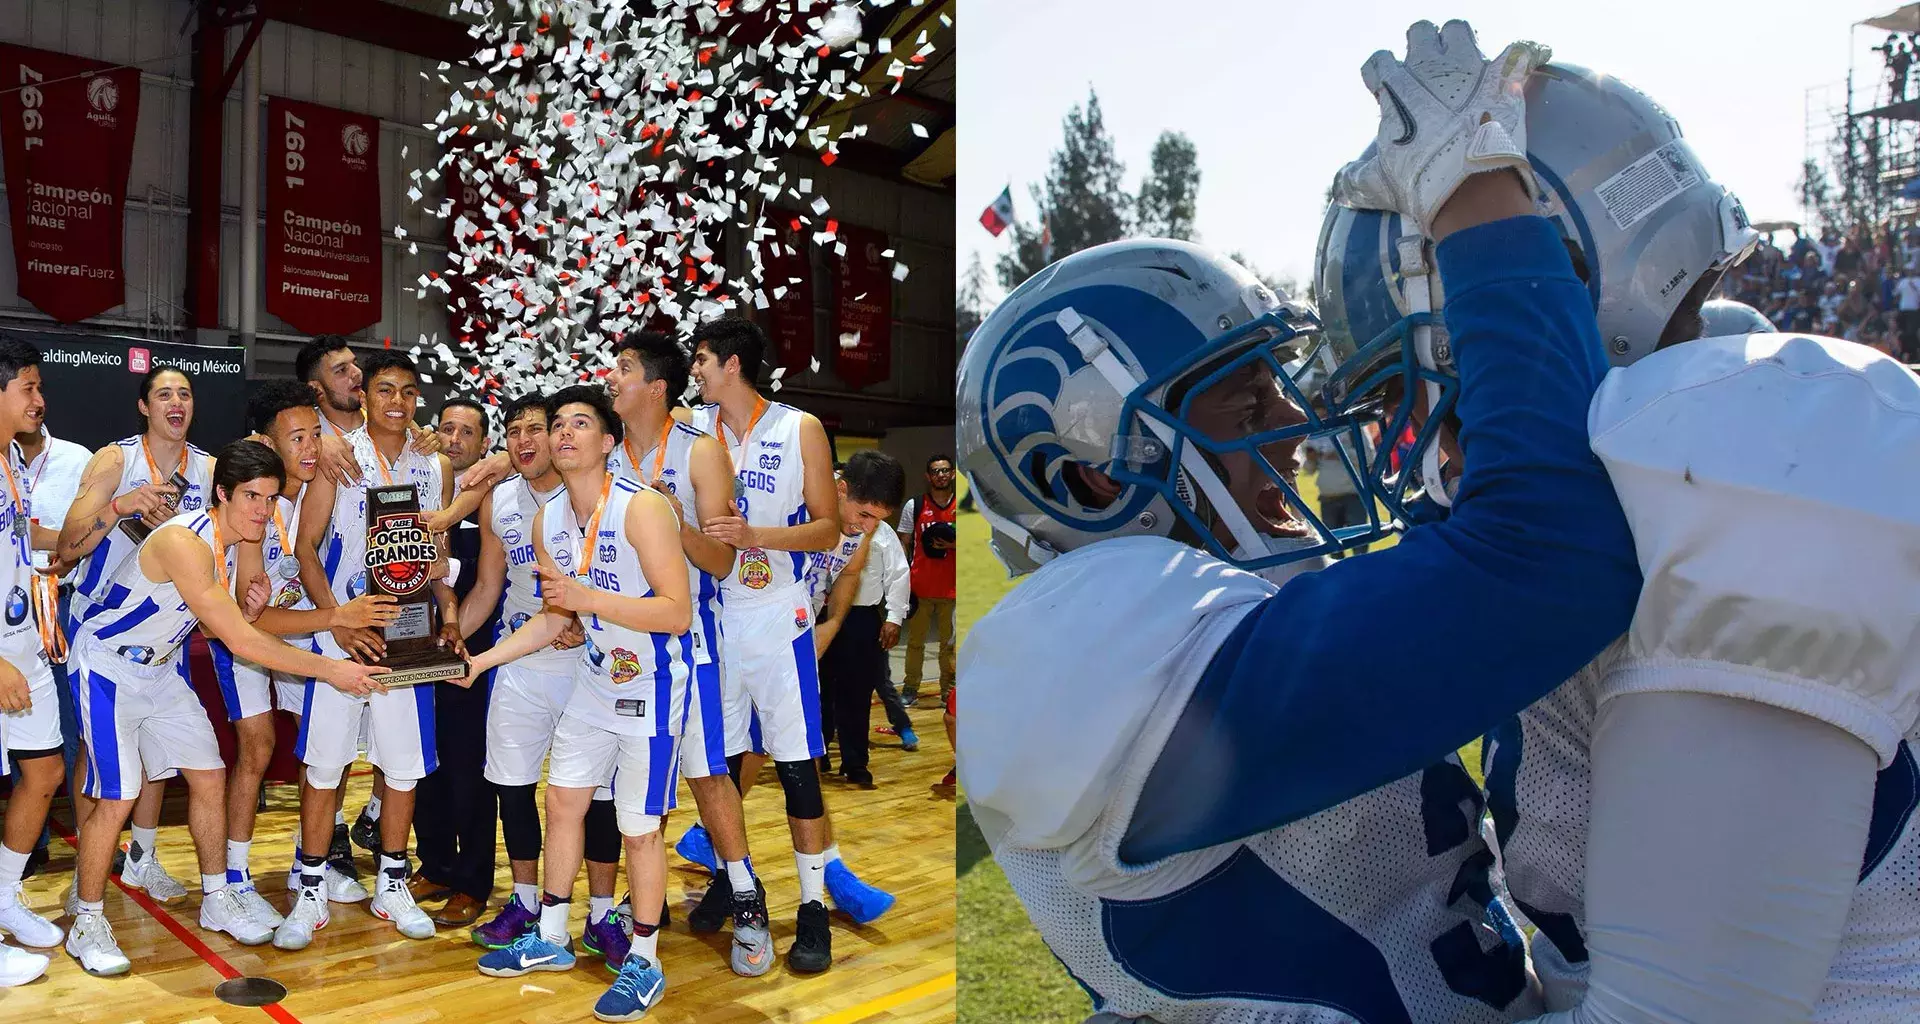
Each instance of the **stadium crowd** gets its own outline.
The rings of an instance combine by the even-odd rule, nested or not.
[[[1875,347],[1908,363],[1920,363],[1920,223],[1857,225],[1845,234],[1829,226],[1818,235],[1792,228],[1793,241],[1784,251],[1767,236],[1753,255],[1724,277],[1714,297],[1737,300],[1756,308],[1781,330],[1840,337]]]

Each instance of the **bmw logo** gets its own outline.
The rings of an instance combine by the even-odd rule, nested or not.
[[[8,596],[5,612],[5,621],[8,626],[17,626],[26,620],[30,612],[29,598],[26,590],[19,586],[15,586]]]
[[[356,573],[349,581],[347,591],[349,600],[357,598],[367,593],[367,574],[364,569]]]
[[[605,661],[605,653],[599,649],[590,636],[585,638],[585,645],[589,661],[596,667],[602,666]]]
[[[511,616],[509,626],[509,632],[516,631],[520,629],[530,618],[529,614],[523,613],[515,613]]]

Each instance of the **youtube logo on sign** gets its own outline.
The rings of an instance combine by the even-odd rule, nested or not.
[[[134,347],[128,349],[127,366],[129,372],[141,374],[145,374],[150,369],[150,354],[149,349]]]

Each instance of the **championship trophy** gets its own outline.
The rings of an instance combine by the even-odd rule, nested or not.
[[[366,564],[367,593],[392,595],[398,602],[398,616],[384,628],[386,654],[377,664],[391,669],[378,680],[389,688],[465,677],[468,664],[453,650],[440,644],[441,617],[429,585],[429,572],[439,553],[423,522],[415,485],[368,487]]]
[[[120,520],[119,529],[130,539],[137,544],[143,542],[158,526],[178,512],[178,502],[190,485],[188,480],[177,470],[167,482],[175,489],[175,493],[166,499],[167,513],[159,522],[149,523],[142,517],[128,517]]]

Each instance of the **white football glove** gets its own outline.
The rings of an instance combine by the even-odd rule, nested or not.
[[[1433,216],[1469,175],[1506,168],[1515,169],[1531,196],[1538,197],[1538,187],[1525,156],[1525,107],[1522,90],[1527,75],[1551,58],[1548,47],[1526,41],[1510,44],[1495,61],[1484,60],[1467,22],[1453,19],[1439,29],[1424,19],[1408,28],[1406,61],[1398,61],[1386,49],[1374,53],[1362,67],[1363,80],[1381,106],[1381,123],[1374,152],[1342,168],[1335,180],[1334,200],[1355,208],[1392,210],[1412,219],[1429,236]]]

